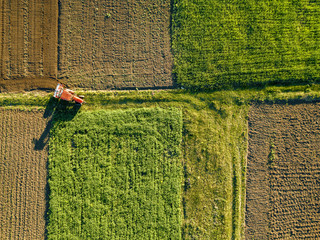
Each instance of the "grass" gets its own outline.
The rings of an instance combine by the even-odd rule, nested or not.
[[[177,83],[184,87],[194,89],[220,89],[236,87],[259,86],[279,83],[286,84],[309,83],[318,81],[320,76],[319,72],[320,14],[320,5],[314,1],[298,0],[294,1],[282,0],[267,0],[263,1],[251,0],[244,1],[240,0],[225,1],[219,0],[173,0],[172,32],[172,46],[174,54],[174,71],[177,77]]]
[[[181,234],[183,239],[244,239],[245,183],[245,174],[247,143],[247,116],[251,101],[283,103],[297,100],[307,102],[320,101],[320,85],[311,85],[271,87],[233,91],[229,90],[223,91],[195,93],[182,90],[158,91],[95,92],[85,92],[87,103],[77,112],[72,109],[72,104],[66,106],[51,99],[47,96],[41,96],[30,98],[23,95],[0,95],[0,107],[13,107],[34,108],[37,101],[39,108],[43,108],[54,116],[62,110],[68,118],[64,125],[79,115],[88,111],[113,110],[124,110],[150,108],[181,109],[183,119],[181,151],[180,155],[182,166],[182,196],[181,203],[182,223]]]
[[[50,205],[49,212],[48,239],[181,239],[181,214],[180,210],[181,194],[181,176],[180,149],[182,125],[181,111],[176,109],[166,110],[158,108],[147,109],[83,112],[78,114],[72,120],[65,118],[65,114],[55,115],[54,127],[51,132],[49,166]]]

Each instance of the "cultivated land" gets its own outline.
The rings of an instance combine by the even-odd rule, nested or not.
[[[286,102],[297,100],[308,102],[320,99],[320,85],[305,85],[307,86],[284,87],[271,87],[261,90],[224,91],[209,93],[192,93],[180,90],[164,91],[137,91],[115,92],[86,92],[86,103],[79,112],[72,110],[73,104],[59,104],[48,96],[38,96],[33,93],[19,94],[0,94],[0,105],[9,108],[22,108],[28,110],[35,108],[45,108],[45,116],[51,115],[56,116],[61,111],[64,115],[66,124],[79,113],[85,111],[130,109],[143,107],[148,108],[160,107],[181,109],[183,122],[181,152],[180,157],[183,168],[181,212],[182,212],[181,226],[182,239],[244,239],[245,183],[247,144],[247,119],[249,108],[249,103],[254,100],[273,102],[281,101]]]
[[[0,108],[0,201],[0,239],[45,239],[46,212],[47,200],[46,202],[47,187],[47,166],[48,150],[46,145],[48,130],[47,125],[48,121],[43,117],[44,111],[34,111],[6,110]]]
[[[40,87],[45,85],[45,82],[50,81],[50,78],[56,78],[57,72],[58,15],[58,1],[54,0],[25,1],[15,0],[11,1],[7,0],[1,0],[0,3],[0,92],[6,90],[10,91],[15,90],[30,90],[28,85],[13,87],[15,81],[28,81],[31,79],[37,79],[41,78],[41,82]],[[26,80],[21,80],[21,78],[26,78]],[[10,85],[9,89],[5,86]]]
[[[100,111],[80,113],[72,120],[68,122],[64,112],[60,116],[56,115],[50,141],[49,179],[50,191],[50,215],[48,229],[48,239],[181,239],[181,177],[182,170],[180,158],[180,145],[182,137],[182,124],[181,111],[177,109],[168,110],[155,108],[120,111]]]
[[[285,104],[256,104],[251,108],[249,116],[249,143],[247,177],[246,229],[246,239],[318,239],[320,235],[320,215],[319,211],[320,203],[320,163],[319,159],[320,133],[320,103],[301,103]]]
[[[120,0],[116,1],[112,0],[94,1],[69,0],[60,2],[59,31],[59,42],[58,77],[76,87],[96,89],[155,88],[169,88],[173,86],[171,73],[172,69],[172,58],[170,42],[170,0]]]
[[[7,112],[0,115],[5,131],[0,133],[0,176],[12,171],[18,182],[2,181],[4,189],[1,193],[1,234],[8,238],[26,238],[41,224],[39,238],[44,238],[45,210],[45,167],[37,167],[38,159],[33,161],[31,167],[27,166],[34,154],[42,152],[51,126],[36,109],[44,109],[44,117],[51,115],[59,122],[54,131],[60,128],[59,137],[51,140],[60,150],[51,155],[51,160],[64,162],[60,155],[75,161],[61,171],[57,171],[59,165],[52,166],[53,174],[57,174],[59,181],[51,180],[54,192],[61,195],[50,194],[53,212],[48,211],[52,221],[48,226],[49,238],[68,238],[75,235],[89,238],[89,234],[103,236],[106,231],[115,236],[167,236],[169,229],[183,239],[244,239],[245,233],[272,238],[319,238],[318,217],[318,180],[317,151],[310,153],[319,143],[311,132],[305,140],[302,133],[318,127],[310,117],[293,119],[284,117],[270,127],[278,126],[283,139],[264,131],[265,136],[271,136],[261,151],[268,163],[260,162],[256,169],[263,169],[262,174],[253,175],[249,164],[248,205],[253,206],[266,200],[266,207],[258,211],[247,208],[247,230],[245,226],[246,158],[247,150],[248,112],[251,101],[287,102],[299,100],[306,103],[320,99],[320,86],[310,84],[319,80],[319,60],[320,8],[316,1],[280,1],[272,0],[224,1],[158,0],[48,1],[40,0],[34,1],[0,0],[0,92],[39,89],[54,89],[57,79],[74,87],[88,89],[168,88],[174,86],[171,70],[173,58],[175,62],[173,75],[179,84],[194,89],[213,89],[237,86],[267,86],[272,83],[291,84],[311,83],[307,85],[218,92],[159,91],[93,92],[83,92],[87,102],[79,111],[73,108],[73,104],[59,103],[43,93],[0,94],[0,106],[10,109],[19,108],[25,111],[5,110],[26,117],[24,122],[7,122]],[[179,158],[183,167],[181,191],[178,195],[168,194],[167,198],[175,199],[169,205],[160,201],[153,205],[152,201],[157,197],[161,198],[168,189],[151,177],[165,178],[167,170],[157,175],[153,165],[140,166],[148,170],[131,171],[135,156],[154,154],[156,159],[165,158],[176,164],[179,156],[161,155],[158,146],[168,146],[171,141],[150,126],[147,131],[133,120],[131,128],[126,129],[128,115],[123,115],[113,123],[119,128],[103,140],[99,129],[75,123],[79,116],[92,120],[88,111],[126,109],[130,113],[141,107],[167,109],[174,108],[182,111],[182,140]],[[43,210],[26,215],[35,202],[27,204],[29,187],[33,184],[40,184],[29,191],[41,190],[42,198],[35,207]],[[100,169],[111,167],[106,162],[111,162],[100,150],[124,161],[115,162],[112,176]],[[155,215],[163,217],[169,211],[168,223],[163,219],[159,220],[164,228],[152,231]],[[113,187],[121,183],[130,183],[131,173],[136,177],[130,186],[115,192]],[[7,155],[14,157],[17,151],[26,151],[20,158],[7,164]],[[175,213],[179,194],[182,219],[177,219]],[[42,177],[27,183],[34,170]],[[22,132],[30,124],[43,130],[32,131]],[[146,132],[148,141],[144,141],[136,131]],[[64,129],[70,130],[75,135],[64,138]],[[168,187],[173,186],[178,193],[175,175]],[[132,198],[132,206],[127,205],[130,194],[144,198]],[[29,227],[29,216],[39,222]],[[77,126],[85,132],[78,132],[69,126]],[[69,144],[59,147],[59,138]],[[93,124],[99,126],[107,119],[101,119]],[[144,219],[147,229],[141,226],[140,219]],[[19,137],[28,142],[20,146]],[[170,51],[171,29],[173,56]],[[89,130],[96,135],[86,134],[85,130]],[[81,201],[83,193],[88,201]],[[269,185],[263,176],[269,176]],[[150,187],[144,180],[155,184]],[[31,134],[35,140],[29,144]],[[59,227],[60,218],[65,224]],[[77,194],[72,198],[66,193]],[[156,147],[147,147],[150,142]],[[251,181],[260,181],[253,186]],[[118,230],[115,223],[123,227]],[[149,121],[156,126],[159,122]],[[295,126],[300,132],[293,132]],[[149,126],[148,120],[142,124]],[[37,239],[34,233],[30,238]],[[299,154],[304,156],[300,162]],[[172,27],[170,21],[172,11]],[[81,173],[88,178],[83,179]]]
[[[283,83],[287,84],[308,82],[312,82],[320,79],[319,63],[320,25],[320,6],[317,1],[307,1],[303,0],[293,1],[263,0],[265,1],[249,0],[222,1],[218,0],[211,1],[205,0],[174,0],[173,9],[172,45],[174,56],[174,71],[177,75],[177,83],[189,88],[208,89],[206,88],[222,89],[226,87],[241,86],[264,85],[270,83]]]

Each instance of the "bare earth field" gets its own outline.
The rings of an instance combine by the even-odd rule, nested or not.
[[[170,45],[170,0],[105,0],[97,1],[67,0],[60,3],[59,29],[58,72],[58,78],[72,86],[93,89],[114,89],[143,88],[167,88],[173,86],[172,75],[172,57]]]
[[[47,166],[48,150],[46,144],[48,129],[47,125],[48,121],[43,118],[43,111],[37,111],[5,110],[0,108],[0,208],[0,239],[45,239],[45,223],[46,206]]]
[[[42,90],[48,90],[53,91],[55,88],[58,82],[57,80],[53,78],[44,77],[40,77],[38,78],[23,78],[6,80],[0,79],[0,93],[3,92],[17,92],[35,90],[39,89]]]
[[[22,79],[41,78],[56,78],[57,74],[57,62],[58,24],[58,1],[54,0],[40,0],[32,1],[10,0],[0,0],[0,88],[0,92],[8,89],[3,85],[15,80],[22,81]],[[25,90],[17,88],[13,90]],[[9,89],[12,89],[11,84]]]
[[[246,220],[246,239],[320,239],[320,233],[320,119],[320,103],[299,103],[287,105],[275,104],[259,104],[252,106],[249,116],[249,146],[247,168],[247,187]]]
[[[25,91],[36,89],[53,89],[57,78],[64,83],[73,88],[101,89],[170,88],[174,85],[172,78],[172,57],[170,43],[170,22],[171,0],[108,0],[96,1],[68,0],[64,1],[50,0],[23,1],[17,0],[0,0],[0,92]]]

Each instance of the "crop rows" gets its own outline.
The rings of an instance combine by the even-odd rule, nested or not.
[[[58,1],[54,0],[22,1],[20,0],[1,0],[0,3],[0,54],[0,80],[5,79],[9,81],[14,81],[18,78],[37,78],[41,77],[52,78],[56,78],[57,74],[57,59],[58,27]]]
[[[50,199],[50,213],[48,229],[48,239],[160,239],[181,239],[181,215],[180,211],[181,187],[181,170],[179,156],[179,150],[182,133],[181,111],[175,110],[164,110],[156,109],[148,109],[119,111],[103,111],[79,113],[72,121],[64,121],[63,116],[57,118],[53,128],[50,143],[49,173],[50,177],[49,182],[51,194]]]
[[[175,67],[174,71],[177,76],[178,83],[186,87],[207,88],[222,88],[228,86],[241,86],[264,85],[270,83],[294,83],[311,82],[319,79],[319,59],[320,7],[316,1],[282,1],[274,0],[260,1],[252,0],[244,1],[240,0],[230,1],[223,1],[203,0],[199,1],[187,0],[175,0],[173,16],[173,45]]]

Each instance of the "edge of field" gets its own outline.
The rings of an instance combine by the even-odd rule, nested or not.
[[[183,216],[182,237],[186,239],[244,239],[245,194],[247,141],[247,119],[251,101],[282,103],[293,101],[311,102],[320,100],[320,85],[304,85],[302,86],[280,87],[268,87],[261,89],[255,89],[230,91],[202,92],[198,93],[182,90],[156,91],[97,91],[77,92],[85,95],[87,103],[81,107],[80,111],[88,111],[102,109],[118,109],[159,107],[164,108],[175,107],[181,109],[183,114],[183,129],[182,160],[184,177],[182,186],[182,212]],[[0,94],[0,107],[7,108],[19,108],[27,111],[31,109],[44,109],[47,115],[54,115],[55,109],[62,104],[52,98],[52,94],[36,92],[13,94]],[[65,104],[70,109],[74,108],[72,104]]]

